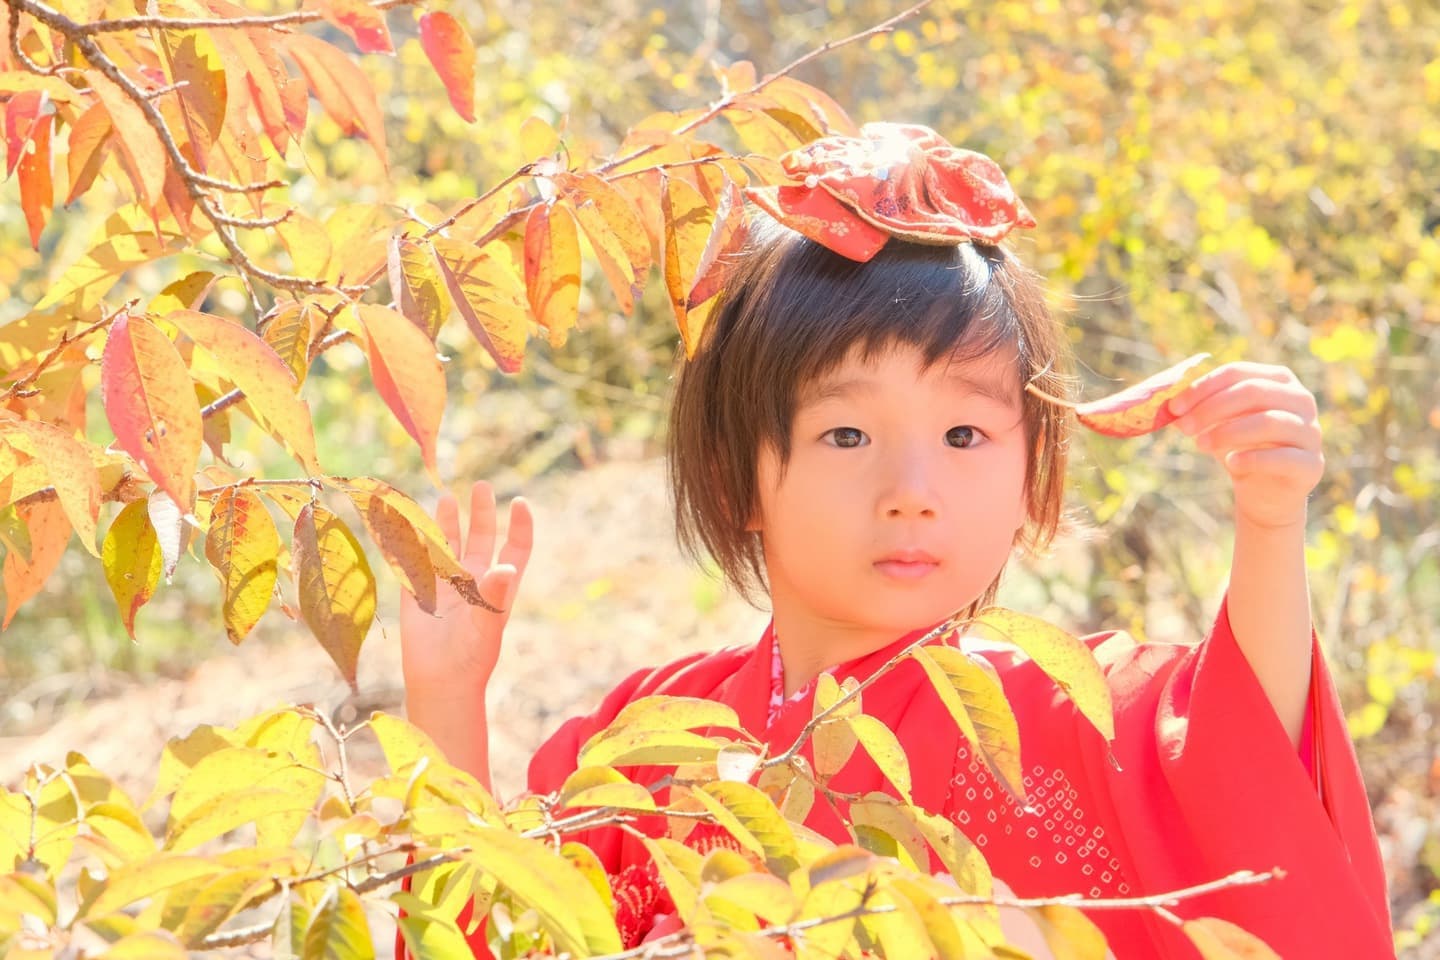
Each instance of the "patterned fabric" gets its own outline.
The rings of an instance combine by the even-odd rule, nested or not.
[[[914,242],[946,245],[969,241],[997,244],[1015,227],[1035,227],[1035,222],[996,163],[981,153],[952,146],[928,126],[875,122],[862,127],[860,138],[827,136],[781,157],[782,168],[799,184],[747,189],[747,196],[778,221],[847,258],[861,262],[869,261],[892,236]]]

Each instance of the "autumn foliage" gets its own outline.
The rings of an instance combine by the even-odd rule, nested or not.
[[[392,0],[307,0],[297,11],[258,14],[225,0],[176,0],[141,7],[103,0],[7,0],[0,87],[9,196],[18,195],[27,241],[39,250],[55,232],[64,207],[103,194],[121,198],[98,236],[0,331],[0,544],[6,625],[46,586],[74,539],[100,563],[126,631],[182,562],[213,569],[225,633],[234,644],[276,607],[299,620],[351,682],[376,609],[375,560],[432,610],[437,577],[482,602],[434,521],[413,497],[382,477],[332,474],[322,462],[311,408],[300,390],[344,344],[361,353],[374,391],[417,450],[435,484],[445,481],[436,448],[451,399],[437,338],[461,328],[492,370],[512,373],[539,338],[560,349],[573,334],[589,300],[606,297],[607,309],[634,315],[649,286],[658,286],[682,349],[693,350],[724,274],[719,268],[745,237],[743,189],[785,182],[777,160],[784,151],[858,125],[829,94],[794,77],[797,63],[763,76],[743,59],[716,70],[708,104],[665,110],[629,122],[606,150],[531,116],[521,129],[485,134],[486,105],[478,102],[476,28],[443,9]],[[269,938],[277,955],[366,957],[389,946],[371,943],[364,905],[384,902],[407,912],[401,930],[419,956],[466,956],[455,918],[463,901],[477,896],[491,916],[496,955],[614,955],[622,952],[617,904],[604,871],[564,831],[658,810],[646,789],[623,779],[615,766],[683,756],[699,785],[675,793],[677,836],[653,842],[652,853],[687,928],[656,948],[694,943],[726,955],[775,956],[778,941],[801,944],[802,955],[971,956],[1003,946],[983,857],[953,828],[904,801],[905,758],[861,711],[863,690],[821,687],[812,736],[817,766],[760,754],[741,732],[720,739],[692,731],[734,725],[713,704],[643,702],[587,747],[581,770],[552,798],[528,797],[502,808],[416,732],[383,713],[352,729],[305,708],[275,711],[235,727],[204,727],[170,742],[153,793],[142,802],[75,753],[0,794],[0,946],[40,955],[179,956]],[[1296,185],[1272,184],[1272,210],[1254,210],[1226,234],[1204,225],[1237,189],[1213,166],[1184,167],[1195,222],[1175,229],[1203,235],[1207,270],[1191,271],[1134,226],[1168,198],[1106,176],[1100,160],[1062,164],[1106,137],[1134,154],[1146,144],[1139,119],[1092,131],[1077,119],[1036,132],[1051,150],[1016,181],[1039,219],[1080,225],[1041,253],[1061,278],[1134,283],[1134,300],[1157,314],[1193,315],[1193,303],[1218,302],[1218,311],[1261,295],[1260,273],[1285,268],[1282,295],[1302,316],[1320,296],[1316,272],[1289,262],[1277,241],[1319,200]],[[418,47],[447,103],[477,134],[512,139],[525,156],[520,165],[448,206],[347,200],[322,213],[294,192],[303,144],[323,120],[390,172],[386,102],[363,63]],[[1103,24],[1073,34],[1073,60],[1022,57],[1000,44],[964,67],[998,86],[1023,66],[1044,83],[1079,76],[1072,91],[1083,102],[1093,88],[1079,39],[1095,45],[1093,62],[1122,62],[1134,80],[1135,117],[1185,79]],[[1002,695],[969,661],[942,648],[913,652],[970,742],[1012,790],[1020,748]],[[858,748],[879,763],[899,795],[867,798],[860,846],[832,848],[792,828],[830,776]],[[1064,632],[994,609],[988,627],[1033,654],[1102,734],[1110,721],[1092,660]],[[1338,285],[1335,315],[1316,320],[1324,350],[1343,361],[1383,364],[1387,355],[1357,319],[1365,298]],[[1098,957],[1095,931],[1071,903],[1027,907],[1059,956]],[[259,476],[227,456],[231,422],[250,421],[290,456],[289,470]],[[1119,411],[1092,402],[1100,431],[1131,436],[1156,426],[1165,385],[1140,384]],[[1193,921],[1187,931],[1208,957],[1265,956],[1262,948],[1220,921]],[[345,769],[351,737],[377,737],[389,769],[382,778],[359,784]],[[986,122],[1030,122],[1022,89],[955,126],[983,137]],[[682,840],[696,816],[724,828],[741,850],[722,845],[701,854]],[[1375,482],[1433,492],[1434,453]],[[1431,291],[1440,267],[1433,243],[1414,258],[1404,283]],[[1126,335],[1193,353],[1198,336],[1176,329]],[[118,300],[112,292],[159,265],[151,295]],[[934,848],[962,889],[927,878],[921,868]],[[1103,523],[1120,511],[1125,491],[1098,490]],[[846,55],[865,56],[886,29],[864,29]],[[921,87],[945,85],[933,58],[913,72]],[[1282,324],[1268,312],[1245,334],[1263,337]],[[1396,328],[1435,323],[1433,304]],[[1182,274],[1172,290],[1134,278]],[[144,820],[167,809],[159,837]],[[956,30],[954,17],[936,17],[933,30]]]

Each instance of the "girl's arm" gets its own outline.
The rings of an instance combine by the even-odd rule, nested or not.
[[[448,493],[441,496],[435,517],[456,556],[475,578],[484,605],[470,605],[448,582],[437,579],[436,614],[424,613],[409,590],[401,591],[401,641],[407,715],[412,722],[430,736],[452,764],[470,773],[491,792],[486,691],[498,658],[503,631],[533,544],[533,522],[528,505],[519,497],[512,503],[506,541],[495,558],[496,506],[490,484],[477,481],[472,488],[468,532],[462,544],[457,501]]]
[[[1324,461],[1315,398],[1288,368],[1252,363],[1230,363],[1210,372],[1169,403],[1180,428],[1224,465],[1233,483],[1236,530],[1227,609],[1234,637],[1290,738],[1298,749],[1309,691],[1312,626],[1304,555],[1306,500],[1323,473]]]

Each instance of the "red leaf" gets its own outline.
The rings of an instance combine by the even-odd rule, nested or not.
[[[433,243],[437,262],[451,298],[477,340],[490,354],[503,372],[512,373],[519,371],[523,359],[529,316],[523,281],[511,259],[509,249],[503,244],[493,244],[482,251],[469,244],[438,238]]]
[[[383,11],[362,0],[307,0],[304,8],[317,10],[330,22],[348,34],[353,39],[360,53],[395,53]]]
[[[419,26],[420,40],[425,53],[445,87],[453,107],[460,116],[468,122],[474,122],[475,50],[472,40],[465,28],[450,15],[441,11],[432,11],[421,16]]]
[[[747,237],[748,229],[742,189],[733,181],[727,179],[721,194],[712,229],[699,263],[694,284],[690,291],[688,301],[691,308],[703,304],[721,291],[730,259],[742,249]]]
[[[159,487],[188,513],[194,499],[194,477],[203,440],[203,424],[187,367],[170,339],[146,319],[122,313],[112,324],[101,362],[102,404],[120,447],[139,463]]]
[[[557,347],[563,345],[578,316],[581,259],[577,228],[573,215],[565,205],[536,205],[527,220],[524,249],[526,291],[533,315],[548,332],[551,345]]]
[[[33,248],[38,250],[38,242],[53,204],[53,192],[50,142],[54,113],[43,115],[37,118],[30,130],[30,141],[31,149],[24,152],[18,166],[21,203],[26,219]]]
[[[36,90],[26,90],[15,95],[5,104],[5,135],[7,152],[6,179],[13,174],[25,152],[26,145],[29,141],[31,129],[40,113],[41,108],[45,101],[44,94]]]
[[[376,389],[406,431],[420,446],[423,460],[433,480],[440,485],[436,458],[436,443],[447,396],[445,376],[434,346],[426,334],[397,311],[375,304],[360,304],[357,309],[366,333],[365,344]]]
[[[1079,421],[1096,432],[1113,437],[1137,437],[1157,430],[1176,419],[1168,407],[1168,401],[1181,393],[1210,367],[1210,355],[1202,353],[1191,357],[1138,383],[1106,398],[1077,405],[1075,411]]]
[[[292,371],[270,345],[240,324],[205,313],[183,310],[169,313],[163,318],[177,326],[214,357],[224,375],[243,391],[255,419],[265,431],[291,450],[310,475],[322,473],[317,457],[313,426],[308,406],[296,393],[297,385]]]
[[[169,167],[168,158],[158,134],[151,128],[142,111],[117,85],[97,70],[87,70],[84,75],[111,118],[113,135],[135,187],[138,199],[147,210],[153,213],[163,194],[166,171]]]
[[[58,566],[70,536],[71,528],[58,499],[37,499],[16,504],[17,515],[26,523],[30,540],[30,552],[28,557],[13,549],[6,553],[2,571],[6,609],[0,630],[7,628],[20,607],[39,592],[48,578]]]
[[[319,100],[328,115],[332,117],[347,135],[359,134],[370,142],[384,166],[389,169],[383,115],[368,77],[348,56],[330,44],[305,34],[292,34],[286,40],[286,48],[304,75],[311,91]]]

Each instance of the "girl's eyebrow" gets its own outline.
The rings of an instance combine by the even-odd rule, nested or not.
[[[843,379],[822,378],[803,391],[797,405],[801,408],[818,404],[833,399],[842,399],[873,394],[877,387],[875,379],[867,377],[851,377]],[[999,382],[991,378],[973,376],[961,371],[953,371],[946,374],[947,381],[962,393],[991,400],[1009,409],[1019,409],[1018,391],[1012,389],[1013,385]]]

